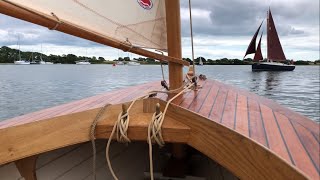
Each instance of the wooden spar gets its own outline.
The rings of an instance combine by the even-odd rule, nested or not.
[[[166,15],[167,35],[167,39],[168,55],[176,58],[181,59],[182,58],[181,37],[181,33],[180,10],[180,0],[165,0],[166,10]],[[171,90],[179,88],[183,85],[183,66],[177,63],[169,62],[169,86]],[[172,151],[173,157],[180,160],[184,158],[186,154],[185,151],[185,146],[182,144],[173,144]],[[163,172],[168,175],[179,176],[183,176],[183,170],[177,170],[177,168],[184,168],[182,167],[173,167],[178,174],[172,174],[172,172]],[[171,165],[169,163],[169,169],[171,169]],[[181,172],[182,174],[178,173]]]
[[[136,47],[131,47],[131,45],[118,41],[95,32],[76,25],[72,23],[64,21],[57,26],[57,23],[59,23],[55,17],[46,15],[38,12],[35,12],[31,10],[12,3],[4,0],[0,1],[0,13],[20,19],[49,28],[50,30],[56,26],[56,30],[85,39],[102,44],[133,53],[140,55],[167,62],[177,64],[182,67],[182,65],[188,66],[190,64],[186,61],[182,61],[181,57],[177,58],[178,57],[172,57],[171,55],[167,56]]]
[[[180,12],[180,0],[166,0],[165,5],[166,3],[166,11],[167,17],[166,15],[167,34],[168,54],[170,57],[174,57],[178,59],[182,59],[181,40],[181,33]],[[169,77],[170,89],[175,89],[180,88],[183,84],[183,66],[172,61],[170,62],[169,60]]]

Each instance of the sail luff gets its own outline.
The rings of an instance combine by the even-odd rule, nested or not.
[[[245,54],[244,59],[248,54],[252,54],[256,52],[256,40],[261,27],[263,23],[263,20],[262,22],[255,33],[249,45]]]
[[[267,33],[267,46],[268,56],[268,60],[277,61],[285,61],[286,59],[285,55],[282,48],[278,35],[270,9],[269,8],[268,14]]]
[[[261,48],[261,42],[263,34],[263,33],[262,31],[260,38],[257,48],[255,55],[253,59],[255,61],[263,60],[263,58]]]
[[[179,58],[172,57],[163,55],[153,52],[137,47],[131,45],[127,43],[121,42],[93,31],[89,30],[67,21],[59,22],[59,20],[52,16],[52,17],[45,14],[40,13],[18,5],[8,1],[2,0],[0,3],[0,13],[30,22],[51,29],[55,27],[55,30],[63,32],[72,35],[85,39],[102,44],[133,53],[144,56],[167,62],[172,62],[188,66],[190,64],[186,61],[184,61]]]

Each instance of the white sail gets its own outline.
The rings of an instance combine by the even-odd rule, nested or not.
[[[123,42],[127,40],[134,45],[149,48],[165,50],[168,48],[167,47],[165,1],[163,0],[53,0],[6,0],[8,1],[33,11],[47,15],[52,16],[52,12],[61,22],[68,22],[76,25],[84,29],[92,31],[121,42]]]

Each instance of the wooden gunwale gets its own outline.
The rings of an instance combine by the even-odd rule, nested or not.
[[[255,95],[221,83],[217,81],[207,80],[198,82],[203,88],[195,92],[191,91],[185,94],[169,108],[168,116],[165,122],[163,131],[166,142],[179,142],[186,143],[202,152],[222,165],[241,178],[267,178],[271,171],[277,174],[269,177],[280,178],[289,178],[296,172],[300,178],[304,176],[316,180],[319,176],[319,143],[315,137],[316,133],[303,125],[282,113],[287,108],[281,108],[279,112],[272,102],[264,103],[269,100],[254,97]],[[90,125],[100,107],[107,103],[111,103],[115,109],[112,113],[107,111],[97,128],[97,137],[107,139],[114,121],[120,110],[120,105],[114,105],[120,102],[125,102],[143,94],[147,90],[161,89],[159,83],[148,83],[142,85],[89,98],[92,102],[82,100],[70,104],[78,104],[77,111],[67,111],[64,105],[56,107],[56,111],[63,109],[69,113],[57,116],[52,115],[42,119],[27,119],[24,123],[23,118],[19,119],[19,125],[13,121],[4,121],[0,127],[0,141],[5,143],[0,148],[0,164],[70,145],[88,141]],[[153,111],[152,105],[159,100],[164,108],[167,95],[160,95],[161,99],[155,99],[146,105],[151,107],[144,110],[149,111],[143,115],[132,115],[132,122],[129,129],[129,137],[133,140],[146,141],[146,128]],[[273,168],[268,163],[272,162],[278,164]],[[131,113],[141,114],[141,110],[135,110]],[[261,171],[262,167],[267,169],[268,174]],[[116,92],[123,92],[125,96],[117,95]],[[307,122],[316,126],[319,126],[316,122]],[[133,107],[142,107],[141,102]],[[198,126],[202,126],[202,131],[198,130]],[[7,139],[16,139],[8,143]],[[257,159],[252,158],[258,152]],[[258,161],[265,162],[261,166]],[[242,147],[243,152],[238,152]],[[86,102],[86,106],[81,105]]]

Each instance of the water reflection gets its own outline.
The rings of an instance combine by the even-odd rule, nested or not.
[[[281,72],[266,72],[265,83],[266,81],[265,86],[265,90],[266,94],[264,95],[270,96],[272,95],[272,91],[278,87],[281,83]]]
[[[261,87],[262,87],[261,85],[263,81],[263,72],[252,72],[250,75],[251,82],[250,83],[250,90],[253,92],[259,92]]]

